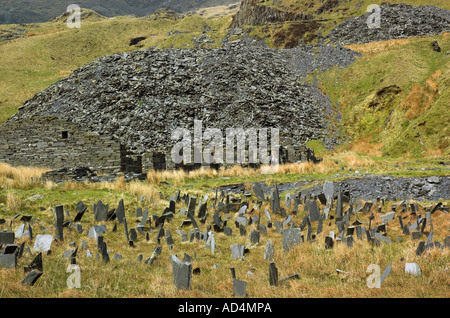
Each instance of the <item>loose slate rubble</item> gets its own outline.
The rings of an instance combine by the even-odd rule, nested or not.
[[[413,37],[437,34],[450,31],[450,20],[448,16],[448,10],[441,9],[433,6],[414,6],[403,4],[383,4],[380,9],[383,28],[369,28],[367,22],[373,12],[369,12],[359,17],[347,19],[331,31],[326,37],[329,43],[344,45],[359,43],[364,43],[402,38]]]

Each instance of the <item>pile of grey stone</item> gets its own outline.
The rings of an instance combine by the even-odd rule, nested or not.
[[[359,43],[366,43],[376,41],[381,41],[395,39],[439,34],[450,31],[450,11],[429,5],[416,7],[404,4],[385,4],[380,7],[380,27],[369,28],[367,22],[371,15],[373,16],[374,12],[369,12],[359,17],[351,18],[346,20],[331,31],[326,37],[329,43],[344,45]]]
[[[316,83],[310,83],[304,79],[310,72],[326,70],[333,66],[344,67],[352,63],[358,53],[344,48],[324,45],[306,46],[293,49],[279,50],[252,44],[252,40],[244,40],[218,49],[184,49],[142,50],[105,56],[74,71],[72,75],[56,83],[27,101],[10,120],[16,120],[39,116],[53,116],[64,118],[102,134],[113,136],[134,153],[143,153],[149,149],[171,149],[175,142],[171,138],[172,132],[177,128],[193,129],[194,119],[202,120],[204,128],[218,128],[225,134],[225,128],[263,128],[276,127],[280,129],[280,140],[287,145],[304,145],[307,140],[323,138],[326,146],[331,149],[336,143],[336,133],[330,133],[336,119],[330,99],[319,90]]]

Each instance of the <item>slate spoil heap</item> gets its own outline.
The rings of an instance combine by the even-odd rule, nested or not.
[[[279,128],[281,145],[300,146],[310,139],[324,138],[325,145],[330,148],[337,144],[335,123],[341,117],[333,111],[331,100],[316,87],[304,79],[308,72],[316,70],[325,70],[333,66],[345,67],[353,62],[358,53],[341,47],[323,46],[309,46],[288,50],[274,50],[247,38],[226,43],[222,49],[188,49],[142,50],[105,56],[78,69],[70,76],[61,80],[28,100],[10,120],[15,120],[43,116],[53,116],[66,119],[97,132],[114,137],[134,153],[142,153],[150,149],[170,150],[176,142],[171,140],[171,133],[178,127],[188,128],[193,134],[194,119],[203,120],[203,128],[219,128],[225,134],[225,128]]]
[[[380,28],[368,28],[367,22],[369,17],[374,15],[372,11],[359,17],[347,19],[331,31],[326,37],[330,43],[345,45],[357,43],[366,43],[374,41],[381,41],[402,38],[440,34],[441,32],[450,32],[450,11],[431,6],[420,6],[416,7],[404,4],[387,4],[380,7]]]

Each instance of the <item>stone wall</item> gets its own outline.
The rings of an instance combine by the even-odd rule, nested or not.
[[[120,144],[108,136],[101,135],[73,123],[51,117],[37,117],[29,119],[8,122],[0,126],[0,160],[15,166],[23,165],[28,166],[46,167],[56,169],[64,167],[69,168],[80,166],[92,167],[96,171],[103,173],[116,173],[121,171],[123,162]]]

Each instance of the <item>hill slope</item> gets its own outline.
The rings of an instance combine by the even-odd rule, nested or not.
[[[93,10],[104,16],[109,17],[129,15],[135,15],[140,17],[154,13],[158,8],[167,8],[179,12],[186,12],[205,7],[230,4],[237,2],[236,0],[168,0],[163,1],[157,0],[110,0],[106,1],[96,0],[80,0],[75,2],[81,7]],[[2,0],[0,3],[0,24],[11,24],[30,23],[45,22],[57,16],[66,11],[67,6],[73,3],[73,1],[49,0],[44,1],[40,0]]]
[[[347,45],[351,49],[363,53],[350,68],[328,70],[324,76],[311,71],[308,79],[312,83],[315,76],[319,78],[320,88],[331,98],[338,113],[343,113],[342,130],[351,140],[345,146],[361,153],[379,156],[383,154],[397,155],[449,155],[449,133],[445,123],[449,121],[447,107],[449,99],[448,52],[450,48],[448,34],[369,43],[362,45]],[[102,56],[144,48],[220,48],[232,22],[232,16],[209,18],[193,15],[176,18],[164,16],[100,18],[92,13],[80,30],[68,29],[62,19],[33,25],[4,25],[0,33],[17,39],[0,42],[0,123],[5,121],[29,98],[70,74],[76,69]],[[317,40],[310,32],[299,34],[292,33],[296,26],[317,23],[323,35],[332,34],[333,25],[338,26],[347,15],[364,14],[366,2],[359,2],[359,10],[351,9],[354,1],[339,1],[339,6],[321,12],[320,17],[331,19],[317,22],[293,21],[275,22],[264,25],[242,26],[250,35],[263,39],[272,47],[286,47],[288,43],[298,44],[298,39]],[[277,1],[286,5],[284,11],[291,5],[292,12],[297,12],[295,5],[303,1]],[[130,45],[130,40],[139,37],[146,38],[136,45]],[[433,51],[432,42],[437,40],[442,52]],[[257,4],[282,9],[267,1]],[[412,4],[426,4],[418,0],[403,1]],[[448,9],[448,2],[436,2],[442,7]],[[322,141],[317,139],[319,149]]]

